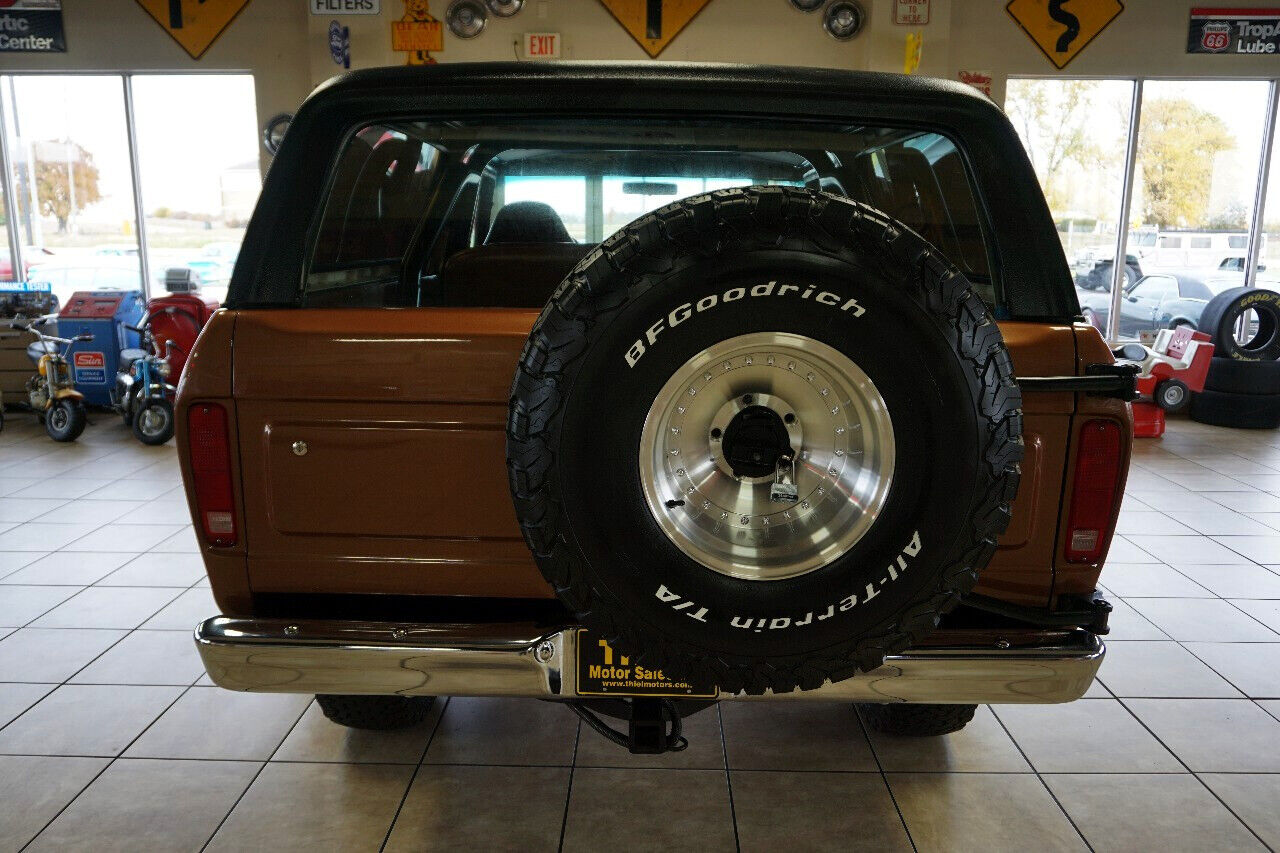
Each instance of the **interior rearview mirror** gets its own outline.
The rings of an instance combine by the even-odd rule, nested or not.
[[[624,194],[635,195],[662,196],[675,195],[679,192],[677,185],[672,182],[658,182],[637,181],[623,183],[622,188]]]

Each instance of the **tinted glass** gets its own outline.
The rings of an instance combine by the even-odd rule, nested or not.
[[[309,292],[381,283],[398,277],[400,265],[424,210],[438,158],[435,147],[386,126],[369,126],[354,135],[337,165],[331,192],[320,223],[307,288]]]
[[[726,187],[771,184],[802,186],[845,195],[884,211],[923,235],[967,274],[990,304],[1000,310],[1002,300],[990,273],[983,225],[962,157],[948,137],[935,133],[878,127],[814,125],[786,126],[741,120],[678,122],[666,119],[620,121],[559,118],[516,123],[482,120],[399,123],[366,128],[355,135],[340,157],[317,234],[305,297],[308,305],[483,306],[540,307],[552,288],[592,246],[638,216],[679,199]]]

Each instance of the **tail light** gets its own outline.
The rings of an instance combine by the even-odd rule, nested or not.
[[[1121,431],[1117,422],[1106,420],[1089,420],[1082,426],[1077,451],[1072,494],[1068,523],[1065,555],[1068,562],[1077,563],[1095,562],[1100,559],[1114,514],[1121,463]]]
[[[237,541],[231,472],[230,447],[226,411],[221,405],[210,403],[198,403],[188,410],[188,440],[193,484],[201,527],[206,538],[213,545],[223,547],[235,545]]]

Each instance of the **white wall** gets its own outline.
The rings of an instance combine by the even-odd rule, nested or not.
[[[193,60],[132,0],[66,0],[64,15],[69,52],[62,54],[0,54],[0,73],[28,71],[241,71],[255,75],[259,124],[276,113],[294,109],[314,85],[342,70],[329,59],[327,33],[330,16],[309,16],[307,0],[253,0],[201,59]],[[955,78],[961,69],[994,72],[996,101],[1003,101],[1003,80],[1009,75],[1251,77],[1280,77],[1280,64],[1275,57],[1186,55],[1185,44],[1189,8],[1200,0],[1126,0],[1123,14],[1062,72],[1058,72],[1010,19],[1003,0],[933,0],[932,22],[925,27],[921,74]],[[713,0],[663,52],[660,60],[768,63],[901,72],[906,34],[913,29],[892,24],[893,0],[862,0],[870,13],[867,30],[851,42],[836,42],[821,30],[820,13],[799,13],[785,0]],[[565,59],[648,59],[646,55],[597,0],[527,0],[525,9],[510,20],[491,17],[485,33],[467,42],[446,34],[440,62],[515,59],[515,41],[526,31],[561,32]],[[353,68],[404,63],[404,56],[391,50],[390,23],[403,15],[403,0],[383,0],[381,16],[348,16],[341,19],[351,29]],[[431,0],[431,14],[443,19],[448,0]]]

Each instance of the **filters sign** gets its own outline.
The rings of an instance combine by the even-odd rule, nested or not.
[[[61,0],[10,0],[10,2],[0,2],[0,52],[66,52],[66,43],[62,17]]]
[[[1274,56],[1280,53],[1280,8],[1193,8],[1191,12],[1187,46],[1187,53],[1212,54],[1257,54]]]

